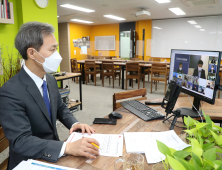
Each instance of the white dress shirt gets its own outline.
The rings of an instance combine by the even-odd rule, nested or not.
[[[46,81],[46,85],[47,84],[46,75],[44,75],[43,79],[42,79],[33,73],[27,68],[25,64],[24,63],[23,67],[27,74],[32,78],[40,92],[43,97],[43,87],[42,89],[43,80]],[[65,150],[67,143],[68,142],[64,142],[62,147],[58,158],[59,158],[64,155]],[[49,100],[50,101],[48,90],[47,91],[47,92]],[[72,126],[77,123],[80,123],[78,122],[77,122],[72,125]]]

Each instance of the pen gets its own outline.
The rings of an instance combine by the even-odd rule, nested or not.
[[[93,143],[91,143],[91,144],[99,149],[102,149],[100,148],[99,147],[99,146]]]

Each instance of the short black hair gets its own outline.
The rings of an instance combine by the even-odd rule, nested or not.
[[[213,65],[212,65],[213,67],[215,66]]]
[[[198,66],[199,64],[203,65],[203,61],[201,60],[198,61]]]
[[[178,64],[181,65],[182,65],[182,63],[182,62]]]

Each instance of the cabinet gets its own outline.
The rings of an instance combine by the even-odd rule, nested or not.
[[[9,2],[9,6],[10,16],[11,18],[10,19],[0,18],[0,24],[14,24],[14,16],[13,7],[13,3],[11,2]]]

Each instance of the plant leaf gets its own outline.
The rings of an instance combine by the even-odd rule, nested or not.
[[[207,169],[211,169],[215,167],[214,163],[213,162],[209,160],[203,159],[204,167]]]
[[[212,148],[212,147],[216,145],[213,143],[206,143],[208,144],[203,144],[203,147],[202,147],[204,151],[205,151]]]
[[[176,156],[173,157],[182,164],[186,169],[187,170],[196,170],[194,166],[190,164],[186,161]]]
[[[194,137],[192,140],[191,138],[192,152],[194,153],[199,157],[201,157],[203,152],[202,148],[199,143]]]
[[[192,153],[192,157],[194,165],[197,170],[202,170],[201,166],[202,167],[203,167],[201,159],[194,153]]]
[[[173,149],[174,148],[169,148],[171,152],[172,156],[177,150]]]
[[[190,146],[182,150],[190,153],[192,152],[192,147]]]
[[[217,170],[222,170],[222,164],[216,169]]]
[[[216,148],[212,148],[203,153],[203,158],[207,160],[214,161],[216,160]]]
[[[217,169],[221,166],[222,162],[221,160],[215,160],[217,161],[213,161],[214,165],[214,168]]]
[[[207,125],[209,124],[207,123],[200,123],[196,125],[197,130],[198,129],[202,128]]]
[[[168,155],[167,156],[170,166],[174,169],[172,170],[187,170],[185,168],[180,162]]]
[[[166,156],[168,156],[166,155],[172,156],[170,149],[163,143],[157,140],[156,139],[157,145],[157,146],[160,152]]]
[[[183,159],[190,155],[190,153],[186,151],[178,151],[174,152],[173,156],[175,157],[179,157],[179,158]]]

